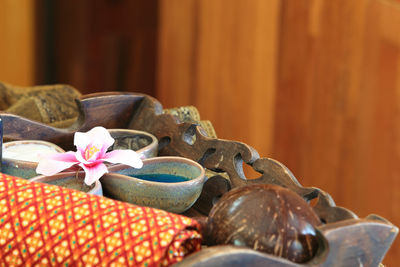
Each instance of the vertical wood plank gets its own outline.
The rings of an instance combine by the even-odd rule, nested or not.
[[[65,0],[60,0],[55,3],[55,63],[55,82],[67,83],[76,87],[83,93],[106,91],[131,91],[145,93],[155,95],[156,76],[155,72],[156,68],[158,15],[158,0],[142,1],[93,1],[82,1],[78,4]]]
[[[268,154],[271,149],[272,133],[271,128],[273,124],[274,112],[274,96],[275,92],[277,43],[280,1],[264,1],[260,0],[248,1],[237,0],[231,1],[219,1],[205,0],[188,1],[180,0],[168,1],[162,0],[161,5],[161,10],[158,71],[159,75],[157,96],[166,107],[186,105],[195,105],[199,110],[202,118],[212,121],[220,138],[243,141],[257,148],[261,154]]]
[[[34,18],[35,14],[34,1],[26,0],[17,1],[9,0],[0,1],[0,79],[1,81],[18,85],[25,86],[33,85],[35,81],[35,34],[34,36],[35,29]]]
[[[399,213],[396,209],[400,190],[398,179],[400,175],[399,163],[399,101],[398,88],[399,50],[400,9],[398,4],[392,1],[367,1],[363,0],[351,1],[285,1],[283,5],[278,78],[278,88],[276,102],[281,111],[276,113],[274,157],[283,162],[290,168],[303,184],[320,187],[331,194],[338,205],[345,206],[363,217],[371,213],[376,213],[386,218],[396,225],[400,225]],[[398,239],[393,245],[384,262],[390,266],[398,262]]]
[[[158,62],[156,95],[161,100],[163,105],[167,107],[186,105],[193,103],[193,93],[195,90],[195,78],[196,74],[195,61],[195,55],[197,44],[197,2],[194,0],[181,1],[183,0],[172,0],[168,1],[160,1],[159,18],[159,29],[158,56],[157,60]]]
[[[276,115],[274,129],[275,134],[273,151],[272,156],[281,161],[294,171],[297,178],[304,178],[304,165],[300,159],[304,156],[308,158],[306,150],[312,142],[309,132],[310,119],[311,113],[312,89],[310,86],[312,75],[312,65],[314,58],[311,52],[314,48],[314,37],[308,34],[308,29],[312,28],[315,34],[320,25],[318,21],[309,22],[308,18],[311,17],[308,1],[287,1],[283,3],[281,18],[282,23],[280,27],[278,80],[278,87],[275,106],[276,106]],[[316,18],[315,12],[312,17]]]
[[[369,41],[365,57],[369,55],[375,55],[375,61],[368,62],[368,72],[366,72],[365,83],[372,77],[371,82],[372,101],[371,106],[369,129],[370,137],[368,159],[364,164],[366,191],[376,195],[372,199],[369,194],[365,193],[361,203],[365,203],[361,208],[363,214],[370,210],[379,210],[379,214],[386,218],[396,225],[400,226],[400,214],[398,209],[400,186],[400,167],[398,163],[400,159],[399,146],[400,116],[399,93],[400,47],[399,35],[400,23],[400,5],[391,1],[376,0],[371,8],[370,24],[375,23],[374,32],[368,28]],[[389,265],[397,265],[400,259],[400,241],[397,237],[384,262]]]

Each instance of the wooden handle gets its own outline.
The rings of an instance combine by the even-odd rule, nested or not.
[[[0,112],[1,117],[4,125],[4,139],[19,140],[27,139],[44,140],[55,143],[66,150],[73,148],[73,136],[76,131],[86,131],[96,126],[102,126],[106,128],[127,128],[137,104],[143,99],[144,94],[124,93],[111,92],[109,93],[99,93],[82,96],[77,102],[79,111],[79,115],[76,121],[70,128],[64,129],[56,128],[43,123],[34,121],[15,115],[4,112]]]

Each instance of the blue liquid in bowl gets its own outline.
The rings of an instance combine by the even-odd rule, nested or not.
[[[134,174],[136,175],[131,175],[129,176],[133,177],[148,181],[157,182],[171,183],[184,182],[189,180],[188,178],[181,176],[174,175],[168,174]]]

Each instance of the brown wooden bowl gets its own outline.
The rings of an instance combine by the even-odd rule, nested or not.
[[[224,193],[233,188],[254,184],[275,184],[291,190],[307,201],[315,200],[316,204],[312,207],[323,223],[316,228],[320,236],[321,246],[314,258],[300,266],[378,266],[397,235],[398,228],[385,219],[375,215],[370,215],[365,218],[358,218],[356,214],[345,208],[336,206],[329,194],[317,188],[302,186],[286,166],[273,159],[260,157],[255,149],[241,142],[212,138],[205,135],[203,129],[195,122],[181,122],[172,115],[163,113],[162,105],[155,99],[142,94],[110,92],[83,96],[78,102],[80,116],[73,126],[67,129],[60,129],[52,127],[17,116],[5,113],[0,114],[3,120],[5,137],[13,139],[35,139],[46,140],[57,144],[66,150],[72,145],[74,131],[86,131],[98,125],[108,128],[125,128],[145,131],[155,135],[159,142],[159,155],[186,157],[199,163],[204,167],[217,173],[208,179],[198,200],[186,214],[206,217],[216,201]],[[232,266],[299,266],[296,263],[271,255],[250,249],[225,246],[212,246],[192,255],[181,262],[181,266],[206,266],[225,265]],[[243,171],[243,163],[251,166],[260,176],[255,179],[248,180]],[[24,131],[29,127],[30,131]]]

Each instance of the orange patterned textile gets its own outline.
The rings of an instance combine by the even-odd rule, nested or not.
[[[200,227],[196,221],[186,217],[151,208],[137,206],[56,186],[36,183],[0,173],[0,266],[166,266],[182,260],[184,256],[200,249],[201,245],[201,237],[198,231]]]

